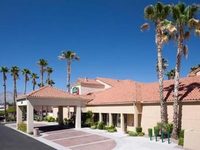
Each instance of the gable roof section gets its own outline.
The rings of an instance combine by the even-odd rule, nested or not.
[[[136,82],[129,80],[116,80],[104,78],[96,78],[99,80],[108,84],[113,87],[100,92],[95,92],[91,95],[93,95],[93,100],[89,102],[88,106],[89,105],[93,105],[108,104],[123,104],[132,103],[135,101],[137,101],[136,86],[137,86]]]
[[[196,76],[194,77],[189,77],[181,78],[180,80],[179,95],[179,99],[182,101],[200,101],[200,76]],[[143,103],[150,103],[159,102],[159,84],[157,83],[148,83],[144,84],[144,82],[141,86],[142,95],[140,96],[142,97],[141,100]],[[174,80],[168,80],[164,81],[164,99],[169,102],[173,102]]]
[[[104,88],[105,86],[94,79],[83,78],[79,78],[77,82],[78,83],[82,86],[84,87],[99,88]]]
[[[95,105],[116,104],[122,104],[133,103],[138,101],[142,103],[158,103],[160,102],[159,89],[159,85],[157,82],[151,83],[144,83],[136,82],[129,80],[117,80],[106,78],[97,78],[97,79],[110,85],[112,87],[110,88],[100,92],[95,92],[91,94],[93,96],[93,100],[88,103],[88,105]],[[197,76],[193,77],[189,77],[181,78],[180,81],[180,87],[179,96],[180,100],[185,102],[200,101],[200,76]],[[164,99],[169,102],[173,102],[173,100],[174,80],[168,80],[164,81]]]
[[[24,95],[18,97],[17,100],[24,99],[45,99],[49,98],[54,99],[83,99],[87,100],[83,97],[85,96],[75,95],[73,95],[61,90],[55,88],[50,86],[45,86],[28,94]]]

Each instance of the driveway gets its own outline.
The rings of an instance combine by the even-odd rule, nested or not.
[[[65,130],[61,130],[55,131],[45,132],[43,138],[48,141],[53,142],[66,148],[66,149],[79,150],[112,150],[116,145],[115,141],[113,139],[103,136],[95,134],[77,130],[73,129],[63,129]]]
[[[12,129],[0,124],[0,149],[3,150],[54,150],[54,149],[34,139],[27,136]]]
[[[166,139],[164,143],[160,140],[157,142],[155,140],[151,141],[146,137],[131,137],[126,134],[120,133],[121,132],[111,133],[106,132],[108,131],[100,130],[94,130],[87,128],[83,128],[79,130],[71,129],[66,129],[54,131],[49,131],[42,133],[44,135],[38,139],[42,140],[43,138],[43,142],[47,143],[52,146],[54,145],[51,143],[54,143],[55,148],[65,150],[71,150],[69,149],[76,150],[133,150],[131,149],[140,150],[184,150],[176,144],[172,142],[169,145]],[[63,147],[57,147],[55,146],[60,146],[59,145]]]

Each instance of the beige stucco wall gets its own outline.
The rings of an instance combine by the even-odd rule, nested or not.
[[[182,129],[200,129],[200,103],[193,103],[192,105],[188,103],[184,103],[182,107]],[[157,122],[160,122],[160,105],[156,104],[158,105],[143,105],[143,108],[141,126],[142,126],[145,133],[148,133],[148,128],[151,128],[155,126]],[[169,122],[172,122],[173,118],[173,105],[171,104],[172,105],[168,105],[168,116]]]
[[[160,120],[161,116],[160,118],[160,105],[156,104],[158,105],[143,105],[143,110],[142,114],[141,125],[143,129],[144,132],[147,133],[148,133],[148,128],[152,128],[158,123],[156,122],[160,122],[161,118]],[[173,108],[171,104],[169,107],[168,105],[168,114],[169,122],[172,122],[172,116]]]
[[[183,105],[182,110],[183,114],[182,115],[182,128],[185,129],[195,129],[200,130],[200,103],[197,104],[199,105]]]
[[[88,106],[84,109],[81,110],[84,112],[91,111],[95,113],[117,113],[130,114],[134,114],[135,111],[133,105],[123,105],[119,106]]]
[[[185,133],[184,142],[184,147],[185,149],[194,150],[199,150],[200,136],[200,130],[185,130],[184,135]]]

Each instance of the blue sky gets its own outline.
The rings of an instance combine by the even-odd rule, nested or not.
[[[106,77],[120,79],[130,79],[143,82],[150,82],[157,81],[155,69],[156,57],[156,53],[154,35],[154,30],[153,25],[149,31],[145,32],[140,32],[140,25],[147,21],[143,18],[143,11],[145,6],[157,1],[143,0],[63,0],[19,0],[15,1],[11,0],[0,0],[0,49],[1,55],[0,62],[0,66],[6,66],[10,67],[16,65],[22,68],[28,68],[39,74],[39,68],[36,63],[41,58],[48,60],[50,66],[54,68],[53,79],[56,83],[56,87],[65,89],[66,81],[66,63],[57,59],[61,51],[68,49],[74,50],[82,59],[78,62],[73,62],[72,69],[72,82],[75,82],[77,78],[82,77],[94,78],[97,77]],[[189,49],[189,55],[187,60],[183,58],[182,62],[181,77],[186,76],[191,67],[200,63],[200,52],[199,48],[200,38],[193,36],[188,43]],[[164,46],[163,52],[164,56],[169,62],[169,70],[175,66],[176,46],[176,42],[170,42]],[[21,76],[18,82],[18,91],[23,91],[23,77]],[[10,76],[8,78],[8,90],[12,92],[12,80]],[[28,84],[29,90],[32,88],[31,83]],[[162,1],[169,3],[178,1]],[[0,91],[4,91],[1,86]],[[2,85],[2,80],[0,80],[0,84]],[[2,74],[0,77],[2,79]]]

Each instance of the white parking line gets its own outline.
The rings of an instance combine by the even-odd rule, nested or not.
[[[112,139],[108,139],[106,140],[105,140],[94,142],[83,144],[81,144],[73,146],[67,147],[69,148],[73,148],[83,146],[91,145],[105,142],[110,141],[115,141]]]
[[[87,134],[85,135],[75,136],[71,137],[61,138],[53,140],[50,140],[54,142],[56,141],[63,140],[64,140],[76,138],[83,137],[85,137],[93,135],[94,134]]]

